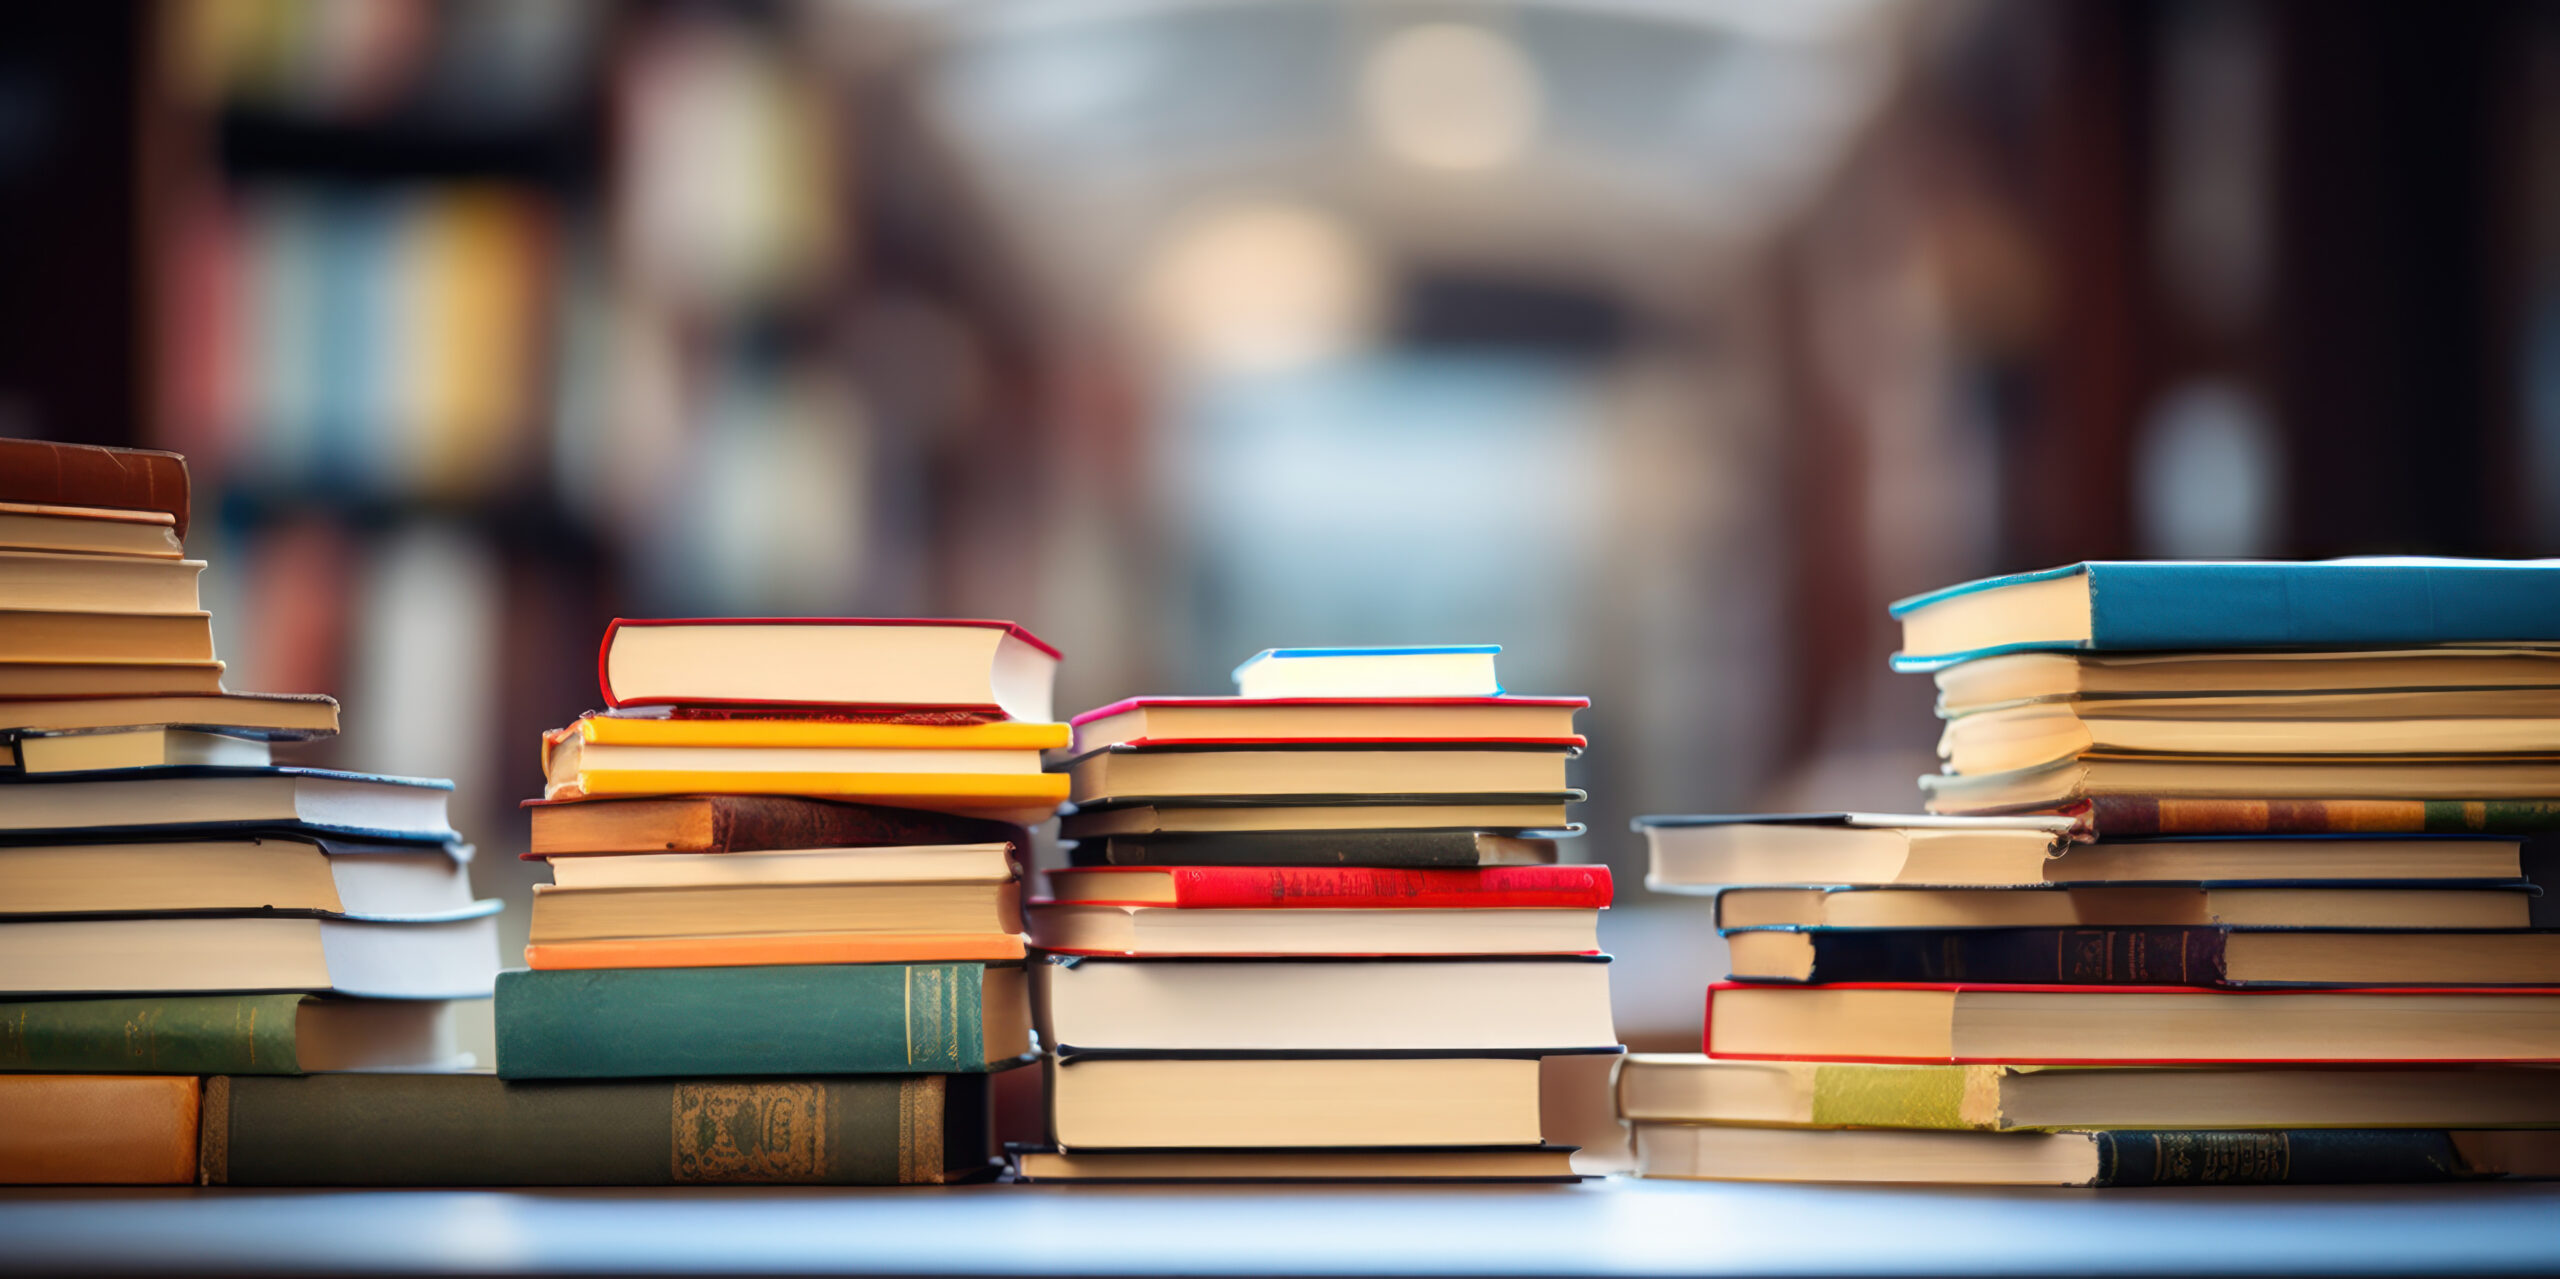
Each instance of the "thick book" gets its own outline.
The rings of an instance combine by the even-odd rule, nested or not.
[[[182,539],[189,526],[189,483],[184,457],[173,452],[18,439],[0,439],[0,502],[164,513],[171,517],[172,530]]]
[[[2003,1132],[2044,1129],[2560,1128],[2560,1090],[2550,1069],[2536,1066],[2348,1067],[2188,1066],[2179,1069],[2048,1067],[1995,1064],[1935,1065],[1717,1060],[1694,1054],[1640,1054],[1627,1057],[1616,1074],[1618,1113],[1633,1121]]]
[[[559,971],[512,970],[499,975],[496,1009],[498,1072],[507,1078],[581,1078],[976,1072],[996,1068],[1029,1051],[1029,1014],[1022,969],[970,963]]]
[[[1314,697],[1491,697],[1503,693],[1496,671],[1500,645],[1445,645],[1435,646],[1315,647],[1266,649],[1248,658],[1231,672],[1240,696],[1251,698]]]
[[[201,609],[197,578],[206,566],[204,561],[0,550],[0,596],[19,609],[146,614],[191,614]]]
[[[1501,833],[1578,831],[1567,817],[1567,807],[1588,797],[1577,789],[1544,792],[1266,796],[1243,799],[1212,797],[1081,801],[1061,817],[1061,837],[1082,840],[1127,835],[1217,835],[1252,833],[1465,829]]]
[[[926,724],[829,718],[732,715],[707,718],[588,713],[550,737],[576,736],[589,745],[703,750],[860,750],[974,752],[1036,752],[1068,746],[1073,733],[1067,724],[998,721],[957,724]]]
[[[2560,830],[2560,799],[2445,799],[2205,797],[2126,794],[2088,796],[2064,803],[1985,810],[2012,814],[2029,811],[2070,820],[2079,831],[2099,840],[2222,835],[2515,835]]]
[[[985,1077],[928,1075],[777,1079],[668,1079],[514,1083],[484,1074],[370,1074],[273,1078],[216,1076],[206,1081],[199,1179],[216,1186],[590,1186],[740,1184],[937,1184],[983,1176],[991,1167],[988,1089]]]
[[[1191,957],[1241,956],[1589,955],[1598,953],[1598,909],[1359,908],[1203,909],[1163,906],[1050,903],[1032,906],[1027,913],[1032,945],[1062,955]]]
[[[686,937],[734,937],[768,933],[851,932],[892,933],[908,932],[1013,934],[1021,931],[1020,887],[1012,882],[981,883],[827,884],[763,884],[654,888],[570,888],[536,885],[528,938],[535,944]]]
[[[200,1087],[196,1077],[155,1075],[0,1074],[0,1184],[185,1184],[194,1180],[199,1131]]]
[[[194,996],[158,995],[110,999],[52,999],[0,1003],[0,1072],[190,1074],[280,1074],[359,1069],[434,1069],[450,1067],[459,1056],[449,1003],[437,1000],[332,999],[293,993]]]
[[[0,702],[0,729],[52,733],[91,733],[113,730],[186,729],[270,740],[310,740],[334,735],[338,729],[338,707],[334,699],[320,695],[217,693],[211,695],[52,699]]]
[[[289,767],[243,768],[184,766],[35,776],[0,773],[0,834],[24,841],[38,835],[136,831],[167,827],[284,829],[382,839],[442,843],[459,842],[446,814],[452,782]]]
[[[2317,562],[2097,561],[1970,582],[1896,601],[1889,610],[1903,625],[1903,646],[1894,659],[1896,670],[1921,671],[1994,654],[2040,650],[2197,650],[2273,648],[2362,648],[2521,641],[2560,636],[2560,562],[2379,558]]]
[[[1335,1057],[1268,1059],[1100,1058],[1047,1061],[1050,1135],[1063,1150],[1112,1149],[1471,1146],[1525,1145],[1540,1142],[1539,1062],[1531,1057]]]
[[[166,512],[138,511],[0,501],[0,549],[177,559],[183,557],[183,545],[172,516]]]
[[[1462,828],[1395,830],[1244,831],[1225,833],[1166,833],[1093,836],[1073,841],[1067,852],[1071,866],[1079,868],[1130,867],[1258,867],[1454,869],[1551,865],[1558,859],[1557,844],[1553,837]]]
[[[527,802],[531,828],[531,857],[578,853],[681,852],[723,853],[809,848],[1004,843],[1027,848],[1028,836],[1018,825],[969,816],[795,796],[741,795],[682,795],[662,797]]]
[[[250,835],[205,839],[138,840],[108,843],[0,844],[0,916],[285,910],[357,916],[427,916],[466,910],[474,904],[468,878],[469,846],[366,842],[313,836]]]
[[[1143,697],[1127,699],[1072,717],[1075,752],[1082,753],[1119,743],[1146,740],[1157,742],[1332,739],[1467,740],[1550,740],[1574,738],[1574,714],[1590,705],[1586,697],[1491,697],[1377,698],[1327,697],[1258,698],[1240,697]]]
[[[2350,1063],[2560,1062],[2560,990],[2490,988],[2225,991],[2193,987],[1958,985],[1764,985],[1718,982],[1708,988],[1705,1050],[1712,1056],[1748,1059],[2154,1065],[2263,1062]]]
[[[590,762],[573,738],[548,752],[545,800],[710,793],[809,796],[951,811],[1019,824],[1043,821],[1069,794],[1068,778],[1038,771],[1038,755],[1023,751],[1022,768],[1008,772],[924,771],[920,766],[964,761],[915,758],[944,755],[996,755],[1000,752],[734,752],[762,759],[672,761],[628,758]]]
[[[34,996],[106,994],[306,991],[394,999],[474,998],[490,995],[498,966],[497,915],[503,903],[488,899],[461,911],[403,920],[375,920],[273,912],[257,914],[189,914],[21,919],[0,922],[0,994]]]
[[[0,609],[0,662],[32,664],[214,664],[210,614],[204,611],[153,614],[53,610],[16,606]],[[28,688],[23,695],[55,695],[48,689]],[[13,672],[14,680],[32,680],[27,672]]]
[[[717,619],[617,619],[608,627],[599,652],[599,679],[604,699],[612,707],[678,704],[785,707],[947,707],[992,710],[1019,721],[1051,721],[1058,651],[1014,623],[990,620],[857,618],[781,619]]]
[[[1473,792],[1550,792],[1565,789],[1568,762],[1579,752],[1571,746],[1475,744],[1300,743],[1293,746],[1220,747],[1116,745],[1066,762],[1074,803],[1157,801],[1163,799],[1368,796]]]
[[[1750,1181],[2111,1187],[2424,1183],[2513,1177],[2544,1178],[2560,1172],[2560,1133],[2422,1130],[2134,1131],[2007,1133],[1828,1130],[1644,1123],[1635,1129],[1639,1176]]]
[[[2002,885],[2039,882],[2072,835],[2073,822],[2062,818],[1977,819],[1840,812],[1718,815],[1660,815],[1637,817],[1632,824],[1648,844],[1647,889],[1663,893],[1711,893],[1738,884],[1910,883]]]
[[[1571,1161],[1575,1146],[1523,1146],[1432,1149],[1395,1148],[1199,1150],[1109,1150],[1061,1151],[1054,1148],[1020,1149],[1014,1152],[1016,1175],[1028,1182],[1156,1183],[1161,1182],[1303,1183],[1490,1182],[1567,1182],[1579,1180]]]
[[[1053,900],[1064,903],[1173,906],[1183,908],[1538,908],[1597,909],[1611,904],[1611,882],[1608,867],[1547,865],[1438,870],[1358,867],[1108,867],[1047,872]]]
[[[2505,690],[2533,690],[2546,694],[2560,683],[2560,646],[2451,646],[2386,650],[2287,650],[2148,653],[2022,652],[1967,661],[1935,670],[1940,713],[1958,715],[2010,704],[2067,699],[2111,700],[2217,696],[2358,695],[2405,692],[2475,696]]]
[[[598,888],[635,889],[737,887],[768,885],[929,884],[995,884],[1016,880],[1019,869],[1013,844],[1002,842],[953,845],[829,848],[697,853],[552,854],[546,859],[556,886],[575,889]]]
[[[1943,929],[1803,928],[1784,926],[1728,932],[1731,974],[1737,980],[1838,984],[1875,983],[1947,983],[2226,987],[2319,986],[2347,988],[2560,985],[2560,931],[2342,931],[2224,926]]]
[[[224,664],[216,660],[120,663],[55,661],[0,661],[0,699],[14,701],[27,700],[219,695]]]
[[[2225,926],[2397,930],[2513,930],[2531,927],[2535,890],[2527,883],[2446,887],[2379,884],[2348,886],[2256,884],[1830,888],[1738,886],[1719,895],[1714,906],[1717,927],[1725,929],[1778,927],[1937,930],[2118,928]]]
[[[35,774],[179,766],[265,767],[274,763],[269,742],[261,738],[195,730],[153,727],[69,732],[21,732],[14,741],[14,762],[21,773]]]
[[[2560,718],[2547,699],[2521,689],[2478,693],[2481,704],[2445,706],[2446,698],[2396,694],[2330,699],[2254,699],[2254,706],[2218,705],[2215,717],[2180,718],[2170,711],[2179,702],[2159,698],[2155,704],[2049,702],[1982,711],[1948,720],[1942,729],[1938,753],[1948,771],[1971,775],[2042,768],[2080,759],[2157,756],[2190,758],[2387,760],[2547,755],[2560,751]],[[2198,704],[2226,703],[2236,699],[2205,698]]]
[[[2471,757],[2286,759],[2242,757],[2162,756],[2081,757],[2056,765],[1981,775],[1929,774],[1919,779],[1931,813],[1968,815],[2064,809],[2084,801],[2110,797],[2267,801],[2353,796],[2387,800],[2477,802],[2560,801],[2560,754]]]
[[[1059,1054],[1314,1055],[1342,1052],[1560,1054],[1618,1051],[1609,1000],[1609,965],[1604,957],[1385,959],[1063,960],[1032,965],[1035,1015],[1043,1044]]]

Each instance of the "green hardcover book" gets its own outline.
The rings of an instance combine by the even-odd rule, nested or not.
[[[178,1074],[293,1074],[317,1070],[450,1068],[457,1052],[446,1000],[329,999],[296,993],[266,994],[12,1001],[0,1004],[0,1072]]]
[[[981,1175],[990,1168],[987,1078],[926,1076],[767,1080],[631,1080],[519,1083],[484,1074],[348,1074],[290,1078],[216,1077],[205,1081],[199,1175],[206,1185],[329,1186],[672,1185],[691,1184],[934,1184]]]
[[[498,978],[496,1017],[499,1074],[510,1079],[982,1072],[1029,1052],[1030,1024],[1023,969],[971,963],[507,971]]]

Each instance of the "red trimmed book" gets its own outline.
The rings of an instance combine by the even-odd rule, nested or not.
[[[1158,906],[1192,909],[1249,908],[1412,909],[1603,908],[1611,903],[1612,882],[1606,866],[1541,865],[1459,869],[1411,869],[1357,866],[1103,866],[1048,872],[1055,901],[1059,903]]]
[[[973,619],[825,618],[820,619],[617,619],[608,627],[599,652],[599,681],[604,698],[611,707],[667,705],[793,707],[929,707],[996,711],[1018,721],[1050,721],[1059,651],[1012,622]]]
[[[1573,730],[1574,713],[1589,706],[1588,698],[1504,696],[1464,698],[1354,698],[1136,697],[1074,716],[1075,752],[1080,754],[1122,743],[1232,743],[1322,740],[1415,741],[1468,740],[1583,745]]]
[[[1723,982],[1708,989],[1705,1050],[1716,1058],[1927,1063],[1976,1062],[2058,1065],[2164,1065],[2259,1062],[2407,1063],[2414,1062],[2560,1062],[2560,992],[2545,988],[2471,988],[2230,991],[2188,987],[1860,984],[1769,986]]]

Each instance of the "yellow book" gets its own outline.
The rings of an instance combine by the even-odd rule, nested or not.
[[[562,732],[574,732],[588,743],[719,748],[828,747],[919,750],[1045,750],[1068,746],[1072,730],[1064,723],[1001,722],[950,726],[785,719],[663,719],[589,715]]]
[[[616,796],[699,794],[761,794],[843,799],[891,806],[966,813],[1021,823],[1044,821],[1067,796],[1067,778],[1058,774],[992,774],[900,772],[778,772],[591,768],[555,770],[544,797],[551,800]]]

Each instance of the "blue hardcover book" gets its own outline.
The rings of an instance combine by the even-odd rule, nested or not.
[[[1241,697],[1256,698],[1470,698],[1498,696],[1503,692],[1495,671],[1500,645],[1450,645],[1438,646],[1317,647],[1267,649],[1247,659],[1232,672]]]
[[[1975,581],[1897,601],[1889,611],[1904,624],[1903,646],[1892,662],[1897,671],[1932,671],[1964,660],[2020,651],[2092,650],[2096,651],[2399,647],[2453,643],[2560,642],[2560,560],[2506,561],[2373,557],[2319,562],[2099,561]]]
[[[77,838],[174,827],[288,830],[394,840],[444,843],[461,838],[449,826],[447,805],[453,782],[293,767],[239,767],[186,765],[42,774],[0,773],[0,841],[21,842],[33,834]]]

